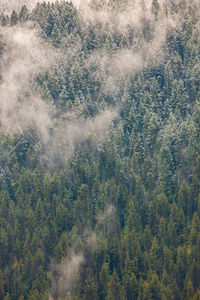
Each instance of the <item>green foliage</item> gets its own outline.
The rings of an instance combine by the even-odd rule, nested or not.
[[[0,20],[1,26],[29,26],[25,22],[29,21],[34,23],[46,45],[61,55],[58,64],[39,72],[33,81],[35,89],[46,103],[50,103],[55,106],[54,116],[58,121],[76,115],[82,120],[86,118],[90,121],[105,109],[118,107],[119,118],[113,121],[103,138],[90,134],[73,145],[72,155],[62,155],[41,141],[40,134],[34,126],[19,134],[9,135],[0,128],[0,299],[9,299],[62,299],[120,300],[151,299],[162,300],[175,299],[200,299],[200,156],[200,92],[199,88],[200,70],[199,16],[193,0],[190,5],[183,1],[166,5],[164,12],[159,1],[153,0],[150,9],[154,18],[147,19],[145,1],[141,1],[144,18],[140,20],[141,28],[131,23],[130,28],[122,30],[116,26],[94,20],[86,22],[79,12],[69,2],[40,3],[30,12],[24,4],[19,12],[13,11],[10,16],[2,14]],[[143,68],[133,71],[127,66],[117,69],[122,54],[131,51],[136,54],[141,45],[151,46],[157,24],[161,21],[164,13],[172,18],[180,18],[179,27],[166,32],[166,40],[162,47],[163,61],[145,63]],[[118,13],[127,1],[111,1],[108,7]],[[84,256],[77,269],[69,266],[73,255],[78,260],[80,253]],[[0,57],[5,53],[4,42],[0,36]],[[90,8],[99,11],[102,5],[95,1]],[[55,134],[53,127],[50,136]]]
[[[19,18],[17,12],[14,10],[13,9],[10,19],[10,24],[12,25],[16,25],[18,22]]]

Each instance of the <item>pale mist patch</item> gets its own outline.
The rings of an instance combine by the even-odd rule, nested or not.
[[[0,3],[0,11],[9,14],[13,11],[11,10],[15,10],[18,12],[20,11],[22,6],[25,5],[31,10],[38,4],[36,3],[42,3],[45,1],[41,0],[1,0]],[[71,3],[77,8],[79,7],[80,3],[81,0],[62,0],[61,2],[66,2]],[[58,2],[60,1],[56,0],[49,0],[45,2],[52,3]]]
[[[111,204],[107,206],[106,209],[98,214],[96,219],[97,221],[94,231],[92,231],[88,230],[87,235],[88,233],[87,242],[88,247],[90,247],[94,249],[99,249],[101,246],[100,242],[101,238],[101,237],[105,238],[108,233],[112,232],[113,229],[115,225],[115,221],[116,219],[117,213],[116,209],[114,205]]]
[[[53,135],[48,137],[48,141],[45,141],[44,148],[45,146],[44,156],[41,160],[52,163],[47,165],[49,168],[53,168],[62,167],[65,161],[69,159],[73,154],[79,144],[91,138],[97,149],[101,147],[113,121],[119,118],[119,111],[117,107],[113,109],[106,109],[101,112],[93,118],[84,118],[81,116],[74,113],[69,114],[68,118],[57,120],[53,130],[54,130]]]
[[[56,264],[52,262],[50,266],[50,270],[52,275],[54,279],[51,292],[49,296],[49,300],[59,299],[63,299],[69,294],[72,292],[74,282],[76,281],[78,272],[81,265],[84,261],[84,257],[82,253],[77,254],[72,251],[69,256],[64,259],[62,263],[63,264]]]
[[[141,27],[141,24],[144,20],[144,16],[148,21],[155,17],[152,14],[151,6],[152,0],[141,1],[143,0],[130,0],[118,2],[114,5],[114,1],[107,0],[101,1],[103,0],[81,0],[79,6],[79,10],[81,15],[85,22],[91,22],[100,23],[104,25],[111,30],[118,30],[123,32],[127,32],[131,27]]]
[[[4,51],[1,59],[2,79],[0,83],[0,129],[4,132],[11,134],[21,133],[29,127],[35,125],[42,135],[46,135],[52,122],[50,116],[51,107],[40,98],[39,94],[34,89],[34,80],[39,71],[47,69],[51,63],[51,56],[53,60],[53,52],[40,39],[36,30],[29,24],[26,28],[14,27],[1,29],[0,34],[0,38],[4,45]]]
[[[56,108],[50,103],[41,98],[39,89],[35,80],[37,75],[50,69],[54,65],[58,64],[62,59],[62,53],[56,51],[46,42],[41,39],[37,30],[32,23],[27,23],[25,28],[18,26],[6,28],[1,28],[0,35],[0,40],[3,44],[4,50],[0,59],[2,78],[0,84],[0,130],[4,133],[11,135],[24,133],[30,127],[34,126],[39,131],[40,141],[44,147],[43,157],[45,161],[55,164],[62,163],[72,155],[77,145],[90,137],[92,137],[98,146],[102,142],[113,120],[118,117],[118,108],[106,109],[93,118],[84,118],[81,114],[81,107],[79,113],[73,110],[66,114],[55,118]],[[72,50],[68,49],[69,53]]]
[[[159,65],[164,61],[165,53],[164,46],[168,35],[172,30],[180,28],[181,24],[181,16],[167,12],[167,8],[168,2],[159,0],[159,9],[156,16],[152,9],[152,1],[134,0],[136,1],[122,1],[121,4],[117,2],[116,6],[111,5],[109,0],[99,1],[101,0],[81,0],[79,8],[79,14],[85,24],[91,25],[95,25],[101,24],[102,28],[105,32],[110,33],[111,38],[114,33],[122,34],[125,39],[131,36],[133,41],[132,45],[125,46],[110,50],[110,54],[106,49],[106,42],[104,48],[105,49],[98,49],[94,55],[99,56],[104,65],[108,75],[108,83],[106,87],[109,95],[109,89],[113,94],[112,85],[116,91],[118,85],[116,80],[122,76],[131,74],[133,75],[139,72],[153,64],[154,66]],[[147,31],[146,35],[150,38],[145,39],[143,34]],[[151,28],[151,35],[149,37],[148,28]]]
[[[49,300],[61,299],[65,299],[70,298],[73,292],[73,287],[77,288],[76,284],[78,279],[80,269],[82,265],[87,263],[86,255],[84,255],[84,251],[76,251],[75,248],[80,248],[84,245],[85,251],[95,251],[95,249],[100,249],[104,246],[102,242],[102,237],[105,238],[105,235],[109,232],[111,232],[114,226],[116,217],[116,208],[112,205],[108,205],[105,210],[99,213],[96,219],[97,222],[94,230],[88,229],[90,228],[85,228],[84,232],[82,237],[74,236],[75,244],[69,251],[69,255],[63,259],[61,263],[57,264],[52,261],[50,265],[50,272],[52,276],[53,280],[52,288],[49,295]],[[82,246],[79,245],[78,240],[79,239]]]

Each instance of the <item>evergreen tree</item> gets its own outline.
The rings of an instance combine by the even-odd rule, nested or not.
[[[14,10],[13,10],[11,15],[10,20],[11,25],[16,25],[18,22],[18,15],[16,11]]]

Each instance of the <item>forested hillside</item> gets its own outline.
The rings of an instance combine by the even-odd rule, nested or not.
[[[119,0],[82,2],[76,7],[67,2],[39,3],[32,10],[25,5],[8,15],[2,12],[0,16],[0,299],[11,300],[157,300],[200,300],[200,49],[200,1]]]

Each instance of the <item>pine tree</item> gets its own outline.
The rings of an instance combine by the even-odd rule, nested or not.
[[[25,22],[28,21],[29,18],[29,14],[28,9],[26,5],[23,5],[19,14],[19,19],[21,22]]]
[[[61,41],[61,36],[60,32],[56,23],[55,23],[51,34],[51,38],[52,42],[55,47],[58,47]]]
[[[116,270],[114,270],[113,275],[112,275],[108,284],[108,290],[106,299],[109,300],[114,300],[119,298],[119,299],[123,300],[127,299],[125,297],[125,292],[119,280],[119,278],[117,274]]]
[[[11,25],[16,25],[18,22],[18,15],[16,11],[14,10],[13,10],[11,15],[10,20]]]
[[[109,274],[109,266],[107,262],[105,260],[101,268],[100,275],[100,280],[99,284],[100,284],[101,295],[102,299],[106,299],[106,297],[108,285],[110,275]]]

